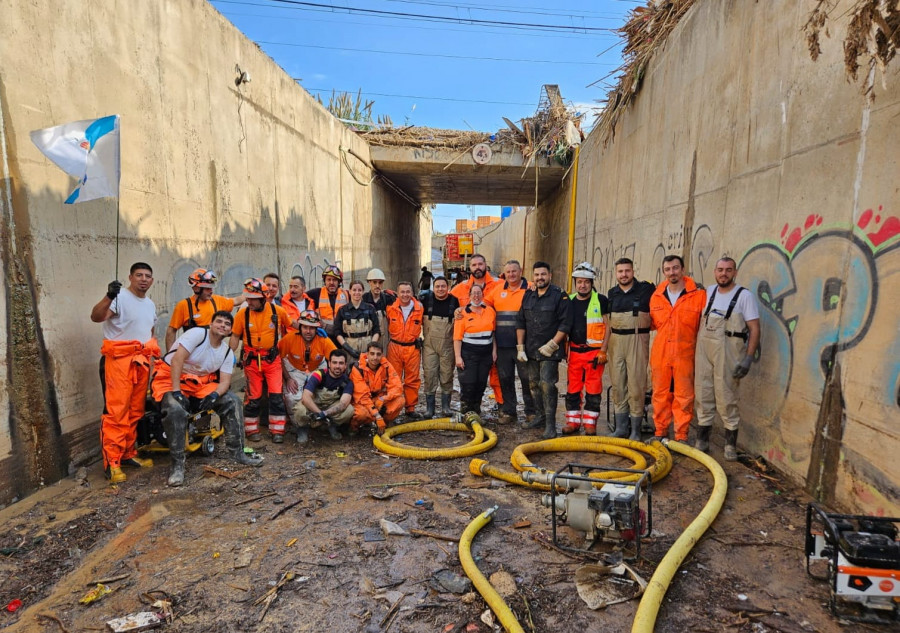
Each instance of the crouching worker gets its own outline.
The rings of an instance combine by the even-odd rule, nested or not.
[[[330,353],[327,370],[317,370],[312,372],[306,382],[300,403],[294,408],[294,421],[297,426],[297,439],[299,444],[305,444],[308,440],[308,428],[326,427],[332,439],[339,440],[343,437],[337,427],[350,423],[354,411],[351,405],[354,387],[347,371],[347,352],[337,348]]]
[[[350,375],[353,385],[351,432],[355,432],[363,425],[375,424],[379,435],[383,433],[388,423],[393,422],[403,411],[405,404],[402,381],[396,371],[383,355],[381,345],[377,342],[370,342],[366,352],[360,357],[359,364],[351,367]]]
[[[329,354],[336,348],[330,338],[318,335],[317,330],[322,325],[315,311],[308,310],[300,313],[298,321],[300,330],[288,334],[278,342],[278,348],[282,358],[284,395],[286,408],[294,420],[297,415],[295,409],[302,399],[304,386],[310,374],[317,369],[327,370]]]
[[[168,486],[181,486],[184,480],[185,454],[188,420],[192,414],[212,410],[217,414],[224,431],[225,441],[229,456],[240,464],[261,466],[262,456],[245,454],[241,403],[238,397],[229,391],[234,364],[234,355],[226,340],[231,334],[234,319],[228,311],[216,311],[209,328],[191,328],[175,341],[170,351],[156,363],[156,372],[152,384],[153,399],[161,404],[162,421],[167,435],[172,463]]]

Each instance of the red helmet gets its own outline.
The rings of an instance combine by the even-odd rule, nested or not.
[[[312,310],[305,310],[300,313],[299,318],[299,324],[304,325],[316,327],[321,327],[321,323],[318,316],[316,312]]]
[[[336,265],[327,265],[322,274],[322,279],[329,276],[336,277],[341,283],[343,280],[343,274],[340,268]]]
[[[243,297],[247,299],[254,298],[258,298],[262,299],[265,298],[265,294],[267,289],[263,281],[257,278],[248,278],[244,283]]]
[[[217,281],[217,277],[214,271],[202,268],[198,268],[191,273],[188,278],[189,285],[192,287],[207,288],[212,288]]]

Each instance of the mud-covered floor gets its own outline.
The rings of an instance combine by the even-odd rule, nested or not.
[[[500,510],[475,539],[473,556],[485,576],[503,570],[515,578],[515,590],[507,601],[527,631],[630,631],[637,600],[592,612],[575,591],[574,571],[590,560],[548,547],[550,517],[537,492],[468,474],[469,459],[418,461],[380,455],[366,436],[336,441],[315,433],[309,445],[258,443],[267,460],[260,469],[238,467],[221,458],[190,454],[185,487],[167,489],[168,456],[157,453],[154,468],[130,472],[126,484],[108,487],[98,464],[89,469],[87,481],[65,480],[0,511],[0,604],[17,598],[24,604],[17,612],[0,614],[0,626],[16,631],[103,631],[108,619],[147,609],[149,601],[166,596],[174,602],[174,619],[163,631],[247,631],[410,632],[491,631],[480,619],[487,607],[480,596],[451,593],[435,576],[463,575],[455,542],[426,536],[380,536],[380,519],[456,539],[475,516],[496,504]],[[726,504],[713,525],[679,569],[660,610],[656,631],[828,632],[844,630],[827,612],[827,586],[806,576],[803,549],[805,496],[764,466],[745,455],[739,463],[723,463],[729,478]],[[675,454],[672,473],[653,486],[653,535],[645,542],[637,570],[648,580],[658,561],[705,504],[713,485],[708,470],[692,460]],[[499,432],[499,444],[482,458],[507,469],[515,445],[540,438],[538,432],[496,425],[488,414],[487,426]],[[623,460],[599,454],[548,454],[534,460],[556,470],[568,461],[627,466]],[[462,433],[431,432],[402,436],[411,444],[452,446],[463,442]],[[115,590],[91,606],[78,601],[98,580]],[[272,604],[254,604],[280,580],[284,580]],[[562,528],[560,537],[575,546],[583,542],[576,533]],[[711,452],[721,462],[721,438]],[[371,494],[393,492],[381,500]]]

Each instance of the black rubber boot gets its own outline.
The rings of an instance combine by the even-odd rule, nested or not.
[[[436,394],[426,394],[426,407],[425,418],[430,420],[435,418],[436,400]]]
[[[736,461],[737,459],[736,442],[738,431],[737,429],[731,430],[725,429],[725,438],[724,457],[726,461]]]
[[[635,441],[641,441],[641,432],[643,420],[643,416],[631,416],[630,419],[631,432],[628,439]]]
[[[522,428],[525,429],[536,429],[545,426],[544,420],[536,414],[532,414],[531,416],[526,416],[526,421]]]
[[[308,443],[308,431],[307,427],[297,427],[297,443],[303,445]]]
[[[697,437],[694,444],[694,448],[705,453],[709,451],[709,442],[712,426],[698,426]]]
[[[441,397],[441,401],[442,415],[445,417],[450,417],[452,414],[451,404],[451,400],[452,394],[446,393],[442,393]]]
[[[256,466],[257,467],[262,465],[263,457],[259,454],[254,452],[250,454],[245,453],[243,447],[239,448],[229,449],[231,459],[236,462],[242,465]]]
[[[342,434],[338,430],[337,425],[332,423],[328,425],[328,430],[330,437],[334,440],[338,440],[342,439]]]
[[[630,428],[630,421],[628,413],[614,413],[615,425],[615,430],[613,433],[612,437],[619,438],[625,438],[629,436]]]
[[[548,418],[545,425],[545,430],[542,436],[543,439],[551,439],[557,437],[556,423],[554,419]]]
[[[163,402],[167,405],[167,414],[163,419],[168,442],[169,451],[172,462],[170,473],[167,482],[169,486],[176,487],[183,485],[185,474],[186,412],[167,394]],[[165,400],[170,398],[172,402]]]

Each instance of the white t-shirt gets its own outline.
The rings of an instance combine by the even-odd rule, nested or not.
[[[404,321],[408,318],[412,311],[415,304],[411,300],[407,306],[399,305],[403,316]]]
[[[155,305],[149,297],[139,298],[127,288],[122,288],[109,307],[113,315],[101,323],[103,339],[119,341],[139,341],[144,344],[153,337],[153,329],[157,320]]]
[[[182,334],[175,342],[172,347],[172,352],[178,347],[182,347],[188,351],[189,355],[184,364],[183,370],[189,373],[202,376],[218,371],[224,374],[232,374],[234,365],[234,358],[233,353],[228,344],[228,339],[223,339],[217,348],[212,347],[208,331],[201,327],[195,327]],[[166,355],[165,361],[171,365],[171,353]]]
[[[671,286],[667,286],[666,291],[670,304],[674,306],[677,300],[681,295],[684,291],[684,287],[680,290],[674,291]]]
[[[751,291],[745,288],[739,296],[733,312],[742,315],[745,321],[749,321],[759,319],[759,308],[757,300]],[[715,285],[707,288],[707,306],[714,291],[716,295],[710,314],[715,314],[724,317],[735,293],[741,286],[736,285],[729,291],[724,293]],[[706,310],[704,307],[704,314]]]

